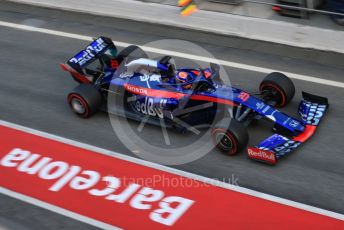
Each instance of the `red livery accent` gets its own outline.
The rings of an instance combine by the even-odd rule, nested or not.
[[[236,106],[236,104],[232,101],[225,99],[218,98],[202,95],[192,95],[190,98],[190,99],[195,100],[202,100],[212,102],[224,104],[232,106]]]
[[[62,63],[61,62],[60,66],[62,70],[66,71],[70,71],[70,70],[67,66],[66,64]]]
[[[311,125],[306,125],[305,128],[304,132],[303,132],[297,136],[292,139],[295,141],[302,142],[302,143],[308,140],[315,132],[317,128],[317,126]]]
[[[124,88],[128,91],[132,93],[146,96],[150,97],[167,98],[181,99],[182,97],[186,96],[186,94],[174,92],[171,92],[160,90],[151,89],[129,84],[124,84]],[[193,95],[189,98],[192,100],[202,100],[206,101],[219,103],[228,105],[232,106],[236,106],[236,104],[230,100],[217,98],[203,95]]]
[[[77,72],[66,64],[61,63],[60,66],[63,70],[68,72],[75,78],[82,83],[86,84],[90,84],[91,83],[90,80],[87,79],[86,76],[83,75]]]
[[[197,70],[192,70],[191,72],[197,76],[199,76],[201,72]]]
[[[250,98],[250,95],[249,94],[245,92],[241,92],[238,97],[240,99],[245,102]]]
[[[281,7],[277,6],[273,6],[272,9],[274,11],[281,11]]]
[[[208,70],[204,71],[204,74],[205,78],[209,79],[208,78],[213,74]]]
[[[249,158],[262,161],[267,162],[271,164],[276,164],[277,160],[275,155],[273,152],[253,147],[248,147],[247,149],[247,153]]]
[[[117,60],[115,59],[111,59],[111,63],[110,61],[111,67],[113,69],[117,69],[119,66],[119,64]]]
[[[182,93],[164,91],[162,90],[158,90],[147,88],[142,87],[134,85],[129,84],[125,83],[127,84],[124,84],[124,88],[128,91],[132,93],[146,96],[151,97],[166,98],[170,98],[179,99],[186,95]]]

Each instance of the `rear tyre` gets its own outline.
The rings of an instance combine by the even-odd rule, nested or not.
[[[273,72],[273,73],[268,74],[261,83],[259,88],[261,92],[265,91],[269,91],[269,95],[276,104],[275,106],[280,108],[284,107],[291,101],[295,94],[295,87],[292,81],[285,75],[281,73],[277,72]]]
[[[96,89],[93,85],[85,84],[81,84],[79,85],[73,89],[71,93],[69,93],[67,99],[70,106],[74,113],[83,118],[87,118],[97,112],[102,104],[102,97],[97,88]]]
[[[148,58],[147,54],[139,47],[134,45],[132,45],[125,48],[118,54],[118,58],[120,61],[121,63],[125,58],[129,59],[127,61],[129,62],[135,60],[135,59],[144,58]]]
[[[234,155],[241,151],[241,150],[247,146],[249,138],[248,133],[246,127],[237,121],[229,118],[225,118],[220,121],[213,127],[211,135],[213,140],[214,145],[222,152],[229,155]]]

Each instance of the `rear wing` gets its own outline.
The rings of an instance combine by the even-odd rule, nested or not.
[[[82,74],[82,68],[84,68],[91,63],[97,59],[109,49],[111,48],[116,54],[117,56],[117,49],[116,47],[110,38],[104,37],[100,37],[96,39],[91,43],[83,50],[82,50],[67,61],[68,66],[69,65],[78,72]]]
[[[287,137],[281,134],[275,134],[266,139],[254,147],[248,147],[247,152],[249,158],[266,163],[271,164],[276,164],[279,159],[287,155],[296,149],[302,144],[312,137],[329,106],[327,98],[322,97],[303,92],[303,99],[299,106],[299,113],[302,119],[303,126],[305,127],[304,131],[295,136]]]

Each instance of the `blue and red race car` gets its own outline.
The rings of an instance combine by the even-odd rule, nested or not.
[[[211,127],[211,136],[216,147],[226,154],[233,155],[246,148],[249,158],[271,164],[276,164],[277,161],[297,148],[314,134],[321,120],[329,105],[327,98],[322,97],[303,92],[303,99],[300,104],[299,109],[300,119],[292,117],[278,110],[288,104],[295,95],[295,87],[291,80],[282,73],[275,72],[270,74],[260,83],[259,92],[254,94],[243,90],[225,85],[220,78],[219,66],[211,63],[209,68],[186,68],[176,69],[169,56],[165,56],[159,60],[148,59],[145,53],[138,46],[130,46],[118,53],[116,47],[110,38],[100,37],[92,42],[88,47],[77,54],[65,64],[61,64],[62,68],[70,73],[75,80],[80,83],[68,96],[68,102],[73,111],[81,117],[86,118],[100,110],[120,115],[138,121],[145,119],[148,123],[158,125],[164,124],[168,127],[184,132],[196,126],[206,126]],[[247,147],[249,137],[246,127],[255,120],[266,119],[274,124],[274,134],[253,147]],[[114,94],[116,99],[110,99]]]

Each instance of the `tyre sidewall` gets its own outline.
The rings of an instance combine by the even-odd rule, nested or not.
[[[236,154],[247,146],[249,138],[247,130],[245,126],[233,119],[227,118],[225,118],[220,121],[213,127],[211,135],[212,135],[212,139],[215,146],[221,151],[226,154],[230,155],[234,155]],[[217,139],[217,138],[219,134],[227,135],[227,136],[231,141],[233,146],[231,150],[226,150],[222,148]]]
[[[81,84],[73,89],[71,93],[69,94],[67,99],[70,106],[73,111],[79,116],[83,118],[86,118],[92,115],[97,112],[100,108],[102,104],[102,97],[100,93],[97,88],[92,85]],[[85,112],[84,113],[80,113],[73,108],[72,104],[72,100],[74,99],[78,100],[85,110]]]
[[[295,94],[295,87],[292,81],[285,75],[281,73],[277,72],[274,72],[269,74],[265,77],[261,83],[259,88],[261,92],[265,90],[273,90],[279,94],[280,99],[275,106],[276,107],[280,108],[285,106],[291,101]]]

